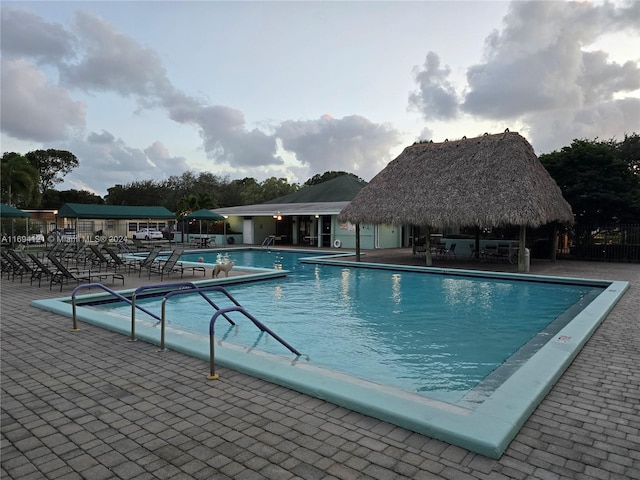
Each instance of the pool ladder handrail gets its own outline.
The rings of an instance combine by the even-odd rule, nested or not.
[[[161,308],[161,343],[160,348],[164,350],[165,338],[166,303],[171,297],[194,293],[199,293],[206,297],[203,292],[219,292],[226,296],[235,305],[231,307],[221,308],[214,306],[216,310],[210,321],[210,335],[216,319],[221,315],[234,325],[236,325],[228,318],[227,313],[234,311],[241,313],[251,321],[261,332],[266,332],[293,353],[297,355],[301,355],[298,351],[265,325],[252,315],[222,286],[207,286],[203,287],[197,287],[193,289],[187,289],[171,291],[164,295]],[[213,306],[213,302],[210,302]]]
[[[168,288],[180,288],[180,291],[186,291],[194,293],[199,293],[201,297],[205,299],[214,309],[219,310],[221,309],[208,297],[198,290],[200,287],[191,282],[178,282],[174,283],[145,285],[138,287],[133,293],[131,299],[132,312],[131,315],[132,320],[130,341],[135,341],[135,309],[139,308],[136,304],[136,300],[138,293],[155,289],[160,290]],[[150,315],[162,324],[162,317],[154,314]],[[225,314],[225,319],[232,325],[236,324]],[[234,299],[230,299],[235,303],[239,305]],[[146,313],[150,313],[143,309]]]
[[[266,248],[272,245],[275,246],[275,242],[276,236],[274,235],[270,235],[266,237],[265,238],[262,243],[262,248]]]
[[[118,299],[127,303],[132,304],[132,308],[137,308],[160,321],[160,317],[141,306],[133,306],[132,301],[119,293],[114,291],[100,283],[86,283],[88,284],[77,285],[72,292],[71,296],[72,304],[72,318],[73,324],[72,331],[80,331],[77,327],[76,305],[76,295],[78,291],[93,288],[100,288]]]
[[[214,354],[214,328],[216,319],[221,315],[232,325],[236,324],[226,315],[233,311],[241,313],[247,318],[262,332],[266,332],[291,352],[299,357],[301,353],[251,314],[222,286],[213,286],[199,287],[190,282],[178,282],[180,283],[148,285],[138,287],[134,292],[131,300],[100,283],[90,283],[77,286],[72,292],[71,296],[72,302],[72,316],[73,326],[72,331],[80,331],[77,327],[76,300],[77,292],[84,289],[99,288],[120,300],[132,305],[132,320],[131,339],[135,341],[135,308],[139,309],[161,322],[161,336],[160,349],[164,352],[166,319],[165,310],[166,301],[173,296],[196,293],[200,294],[216,311],[211,318],[209,330],[210,342],[210,374],[207,379],[216,379],[220,377],[215,373]],[[181,287],[181,289],[172,291],[165,294],[162,301],[161,317],[140,306],[135,304],[135,297],[139,291],[167,288]],[[220,308],[211,300],[203,292],[216,291],[226,296],[235,306]]]
[[[233,306],[221,309],[214,313],[210,321],[209,333],[210,355],[210,374],[206,377],[211,380],[218,379],[219,375],[215,373],[215,338],[214,328],[216,319],[221,315],[225,315],[230,312],[235,311],[242,313],[258,327],[261,332],[266,332],[299,358],[302,354],[301,353],[278,335],[248,312],[240,305]]]

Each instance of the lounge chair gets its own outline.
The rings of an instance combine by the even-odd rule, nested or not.
[[[30,273],[30,269],[25,269],[22,265],[15,260],[13,256],[6,252],[2,252],[3,266],[4,271],[7,273],[7,279],[11,278],[14,282],[16,276],[20,276],[20,283],[22,283],[22,279],[24,274]]]
[[[141,240],[135,238],[132,240],[136,249],[136,251],[150,251],[150,247],[147,245],[143,244]]]
[[[116,271],[120,268],[127,268],[128,266],[114,249],[105,245],[102,250],[108,255],[109,261],[109,265],[114,267],[114,271]]]
[[[91,254],[90,259],[92,266],[97,267],[100,271],[104,265],[105,269],[106,269],[110,266],[111,260],[104,255],[99,247],[95,245],[88,245],[89,250],[90,248]]]
[[[138,270],[140,277],[142,271],[150,267],[150,266],[162,250],[162,246],[156,245],[147,255],[145,258],[139,260],[133,259],[128,263],[129,271],[130,273],[131,269]]]
[[[56,267],[57,271],[53,273],[50,279],[50,290],[55,282],[60,284],[60,291],[62,291],[62,285],[72,280],[79,284],[83,282],[91,282],[95,280],[100,282],[104,279],[111,277],[114,284],[116,279],[122,280],[124,286],[124,277],[122,274],[107,272],[78,271],[69,269],[57,258],[55,256],[49,255],[48,257],[52,264]]]
[[[455,249],[456,251],[456,243],[452,243],[449,248],[445,246],[440,250],[439,255],[440,255],[444,257],[449,258],[451,257],[456,258]]]
[[[7,252],[19,266],[19,269],[25,274],[33,274],[34,267],[27,261],[27,257],[25,257],[25,253],[24,249],[14,249]],[[21,281],[22,283],[22,276]]]
[[[185,270],[190,270],[195,274],[196,271],[201,271],[206,276],[206,269],[202,266],[185,266],[182,262],[178,262],[178,260],[184,251],[184,248],[176,248],[166,260],[159,260],[151,264],[149,268],[149,279],[152,273],[160,274],[162,280],[164,276],[179,272],[182,279]]]
[[[31,285],[33,285],[33,282],[37,277],[38,281],[38,285],[40,288],[42,278],[51,279],[55,272],[51,270],[47,264],[46,264],[35,255],[31,253],[27,253],[27,255],[32,262],[34,266],[31,277]]]
[[[134,254],[134,252],[125,241],[118,243],[117,246],[118,250],[124,254]]]

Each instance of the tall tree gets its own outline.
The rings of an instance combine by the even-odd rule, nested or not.
[[[216,203],[212,196],[206,193],[200,193],[196,194],[189,194],[183,197],[178,206],[177,213],[178,219],[192,212],[202,209],[211,209],[216,208]]]
[[[71,189],[71,190],[62,191],[54,190],[47,190],[42,197],[41,208],[48,209],[57,209],[66,203],[99,204],[105,204],[104,200],[99,196],[91,192],[84,190]]]
[[[38,207],[40,202],[40,197],[39,184],[40,180],[38,171],[30,163],[24,156],[14,152],[3,154],[0,164],[0,184],[2,200],[5,203],[18,205],[22,207]]]
[[[541,162],[559,185],[565,198],[571,205],[578,225],[594,227],[627,222],[640,222],[640,176],[637,171],[637,158],[633,152],[637,152],[637,134],[626,138],[622,144],[613,140],[605,141],[576,140],[569,146],[539,157]]]
[[[51,149],[45,150],[37,150],[29,152],[25,155],[27,159],[38,171],[40,175],[40,192],[43,193],[49,189],[53,189],[55,185],[63,181],[63,176],[79,166],[79,162],[75,155],[68,151]]]

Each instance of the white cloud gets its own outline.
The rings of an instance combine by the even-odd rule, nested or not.
[[[85,105],[79,101],[74,101],[66,90],[51,84],[43,72],[38,68],[24,60],[7,60],[3,58],[1,62],[1,84],[0,107],[2,114],[2,131],[18,139],[46,142],[61,140],[67,137],[73,128],[84,126],[85,118]]]
[[[1,12],[2,48],[3,56],[19,57],[24,55],[35,59],[39,61],[57,63],[63,58],[70,56],[73,52],[72,48],[74,37],[60,25],[46,22],[40,17],[27,11],[9,8],[3,8]]]
[[[537,112],[584,108],[604,100],[610,100],[616,92],[638,89],[640,72],[637,63],[630,61],[622,65],[609,61],[606,52],[585,52],[583,47],[592,43],[611,29],[637,29],[640,24],[640,2],[623,5],[565,2],[512,2],[502,32],[495,31],[487,39],[484,63],[472,66],[468,69],[467,78],[469,86],[462,108],[467,112],[480,117],[497,119],[512,118]]]
[[[421,112],[423,116],[426,120],[447,120],[455,118],[458,112],[458,102],[454,86],[449,80],[451,73],[451,69],[447,66],[440,68],[440,57],[435,52],[429,52],[426,57],[423,69],[414,68],[414,77],[419,86],[419,91],[411,93],[409,97],[410,108],[414,108]]]
[[[337,119],[328,114],[316,120],[294,121],[285,121],[276,129],[276,135],[281,139],[283,148],[288,151],[293,152],[301,163],[309,166],[312,171],[322,172],[332,170],[340,170],[353,173],[363,178],[369,179],[381,170],[390,159],[390,149],[399,143],[399,132],[389,126],[376,124],[363,117],[355,115]]]

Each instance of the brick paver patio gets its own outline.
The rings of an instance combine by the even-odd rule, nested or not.
[[[71,320],[30,307],[31,299],[60,296],[57,290],[1,279],[1,477],[9,479],[255,479],[476,479],[640,479],[640,265],[560,261],[533,263],[531,273],[623,280],[632,285],[563,376],[526,423],[500,460],[491,459],[255,378],[220,367],[221,380],[206,381],[207,363],[175,352],[158,353],[156,347],[142,342],[129,343],[126,337],[82,323],[80,332],[71,333]],[[401,251],[372,254],[367,260],[413,263],[411,255]],[[126,287],[132,287],[138,277],[127,279]],[[72,287],[65,287],[62,295],[68,295]]]

